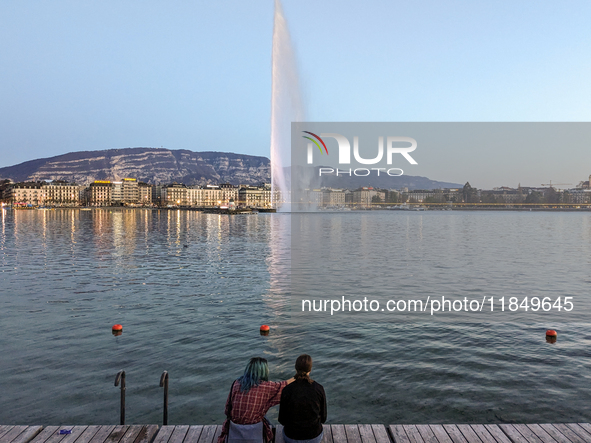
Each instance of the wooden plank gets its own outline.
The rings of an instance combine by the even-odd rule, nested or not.
[[[21,433],[25,432],[28,427],[29,426],[23,425],[19,426],[14,426],[6,433],[2,436],[0,438],[0,443],[9,443],[13,440],[17,438]]]
[[[576,423],[566,423],[566,427],[567,425],[571,430],[584,439],[591,442],[591,432],[588,433],[585,429]]]
[[[551,425],[554,426],[558,431],[566,436],[571,442],[576,443],[585,443],[585,440],[581,438],[568,427],[566,425],[562,424],[555,424]]]
[[[501,429],[497,424],[486,424],[484,426],[495,439],[500,443],[511,443],[511,441]]]
[[[549,424],[541,424],[537,425],[539,426],[546,432],[554,438],[557,442],[572,443],[566,436],[556,429],[553,425]]]
[[[384,425],[380,424],[373,424],[372,427],[373,432],[376,439],[376,443],[391,443],[391,442],[386,429]]]
[[[390,431],[395,443],[411,443],[411,442],[405,431],[403,426],[401,425],[389,425]]]
[[[578,425],[582,427],[584,429],[589,433],[591,433],[591,424],[587,423],[578,423]]]
[[[1,437],[8,432],[15,426],[13,425],[3,425],[1,426],[0,427],[0,437]]]
[[[142,425],[131,425],[123,436],[120,441],[120,443],[133,443],[136,439],[141,431],[143,427]]]
[[[203,425],[194,425],[189,427],[189,430],[185,438],[185,442],[183,443],[197,443],[200,435],[203,429]]]
[[[45,443],[56,443],[60,442],[65,438],[67,434],[60,434],[61,429],[62,430],[72,430],[74,426],[59,426],[58,429],[45,440]]]
[[[106,439],[104,443],[119,443],[119,442],[122,438],[128,429],[130,425],[118,425],[114,427],[114,428],[111,432]]]
[[[0,428],[0,437],[9,431],[13,426],[11,425],[1,425]]]
[[[497,443],[496,439],[494,438],[484,426],[485,425],[478,424],[480,425],[470,425],[475,434],[479,437],[482,442],[487,443]]]
[[[169,440],[169,443],[183,443],[187,433],[188,433],[189,427],[188,425],[178,425],[180,426],[175,426],[174,430]]]
[[[213,443],[213,438],[215,434],[216,430],[216,426],[214,425],[205,425],[199,439],[198,443]]]
[[[499,426],[503,432],[507,435],[512,442],[517,443],[528,443],[527,439],[521,435],[521,433],[510,424],[499,424]]]
[[[17,437],[16,439],[12,440],[12,443],[27,443],[31,440],[38,434],[40,433],[43,427],[41,426],[28,426],[26,430]]]
[[[168,426],[162,426],[159,431],[155,438],[154,443],[167,443],[169,440],[174,430],[175,426],[171,425],[166,425]]]
[[[100,428],[101,427],[96,425],[87,426],[86,430],[82,433],[82,434],[76,441],[76,443],[88,443],[96,434]]]
[[[537,436],[527,425],[523,424],[513,424],[513,426],[521,435],[525,437],[528,442],[533,443],[542,443],[542,440],[539,438]]]
[[[48,426],[43,429],[32,441],[32,443],[42,443],[49,439],[53,434],[59,430],[59,426]]]
[[[537,424],[527,424],[528,427],[542,442],[547,443],[556,443],[557,440],[554,438],[549,434],[542,428]],[[566,439],[561,442],[563,443],[567,441]]]
[[[481,439],[478,436],[469,425],[465,424],[458,424],[457,427],[460,431],[466,440],[470,443],[481,443]]]
[[[331,429],[334,443],[347,443],[347,437],[345,432],[344,425],[336,424],[335,425],[331,425]]]
[[[424,442],[429,443],[439,443],[435,435],[431,429],[428,425],[416,425],[416,427],[420,434]]]
[[[223,429],[223,427],[222,425],[218,425],[216,428],[213,439],[213,443],[216,443],[219,437],[220,436]]]
[[[152,443],[155,437],[158,432],[158,425],[144,425],[134,443]]]
[[[98,430],[89,442],[90,443],[104,443],[104,442],[115,428],[115,425],[101,425]]]
[[[372,426],[367,424],[359,424],[358,427],[362,443],[377,443],[373,431]]]
[[[412,443],[423,443],[423,439],[421,435],[415,425],[403,425],[403,427],[406,432],[406,434],[411,442]]]
[[[347,443],[361,443],[361,439],[360,432],[359,433],[358,425],[346,425],[344,426],[347,439]]]
[[[456,425],[452,424],[444,424],[443,427],[446,431],[451,439],[454,443],[468,443]]]
[[[330,425],[324,424],[323,427],[323,438],[321,443],[333,443],[332,431]]]
[[[442,425],[429,425],[429,426],[440,443],[453,443],[451,439],[446,431],[443,427]]]
[[[71,433],[66,435],[64,435],[64,437],[61,441],[61,443],[72,443],[76,441],[84,432],[87,428],[87,426],[75,426],[71,428]]]

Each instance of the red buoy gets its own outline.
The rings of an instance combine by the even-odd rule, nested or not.
[[[260,327],[260,331],[263,332],[268,332],[270,331],[270,327],[267,325],[263,325]]]
[[[554,330],[552,330],[550,329],[546,331],[546,336],[549,337],[555,337],[557,336],[557,332]]]
[[[112,331],[122,331],[123,328],[122,325],[118,324],[115,324],[114,326],[113,324]]]

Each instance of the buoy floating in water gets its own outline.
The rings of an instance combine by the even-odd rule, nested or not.
[[[546,331],[546,336],[549,337],[557,337],[557,332],[554,330],[553,330],[550,329]]]
[[[112,331],[122,331],[123,328],[122,325],[118,324],[116,324],[112,326]]]
[[[270,327],[267,325],[262,325],[260,328],[260,334],[263,335],[268,335],[270,330]]]

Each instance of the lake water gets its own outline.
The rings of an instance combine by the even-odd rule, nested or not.
[[[162,389],[157,385],[163,369],[170,373],[170,424],[221,424],[228,389],[252,356],[266,356],[274,380],[292,377],[294,360],[301,353],[310,353],[315,361],[312,376],[326,388],[330,423],[454,423],[591,421],[591,320],[589,316],[591,277],[591,215],[587,213],[475,212],[435,211],[412,213],[399,211],[231,216],[182,211],[106,209],[89,211],[61,210],[0,211],[0,309],[2,332],[0,339],[0,424],[117,424],[119,416],[119,389],[112,385],[118,369],[127,370],[127,423],[161,423]],[[576,296],[575,314],[547,325],[539,315],[521,314],[496,318],[461,316],[447,322],[421,315],[409,321],[367,321],[362,316],[349,321],[327,321],[323,318],[302,321],[291,314],[288,272],[294,221],[329,239],[332,256],[320,257],[329,274],[313,273],[327,278],[322,293],[340,297],[332,283],[356,276],[370,255],[358,247],[371,244],[371,256],[395,269],[383,279],[352,286],[355,293],[369,296],[381,291],[386,280],[406,297],[447,292],[502,295],[551,293]],[[546,343],[545,329],[558,329],[557,343]],[[337,249],[357,245],[355,255],[344,255]],[[123,324],[122,336],[111,335],[112,324]],[[270,336],[259,336],[259,325],[270,324]],[[269,415],[273,421],[278,413],[275,407]]]

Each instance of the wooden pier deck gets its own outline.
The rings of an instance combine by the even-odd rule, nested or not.
[[[591,423],[562,423],[560,424],[477,424],[405,425],[358,424],[352,425],[324,425],[324,437],[322,443],[591,443]],[[180,425],[172,426],[144,425],[64,426],[13,426],[5,425],[0,427],[0,443],[215,443],[221,432],[221,425]],[[275,443],[284,443],[282,425],[277,425]],[[62,430],[72,431],[68,434],[60,434]]]

